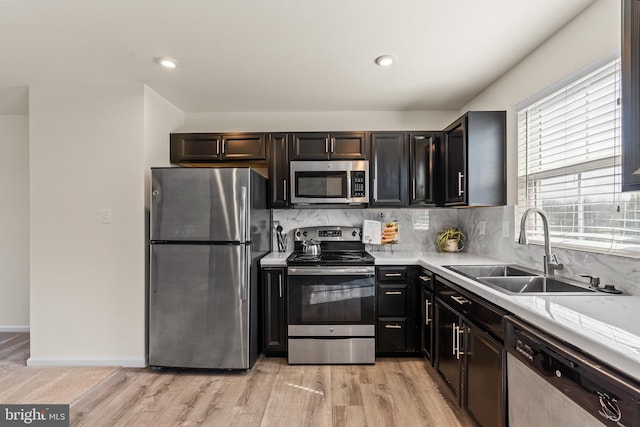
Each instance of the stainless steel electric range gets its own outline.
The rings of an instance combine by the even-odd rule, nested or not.
[[[290,364],[373,364],[375,360],[375,277],[374,258],[365,251],[360,228],[327,226],[294,229],[294,252],[287,258],[288,282],[288,360]]]

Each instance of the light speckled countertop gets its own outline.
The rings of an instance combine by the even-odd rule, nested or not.
[[[640,297],[627,295],[586,295],[564,296],[532,295],[514,296],[503,293],[445,268],[446,265],[482,264],[502,263],[498,260],[464,253],[444,254],[431,252],[423,253],[397,251],[381,253],[373,251],[376,265],[421,265],[442,277],[448,279],[512,313],[552,335],[581,349],[592,356],[640,381]],[[273,252],[261,259],[261,266],[286,266],[286,259],[290,252],[284,253]]]

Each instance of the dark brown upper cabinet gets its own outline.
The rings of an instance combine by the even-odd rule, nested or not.
[[[406,206],[408,201],[407,181],[408,173],[408,151],[406,134],[402,132],[373,132],[371,136],[371,143],[370,184],[371,189],[369,206],[373,207],[388,206]]]
[[[640,191],[640,0],[623,0],[622,47],[622,96],[622,191]]]
[[[275,208],[285,208],[289,206],[290,183],[289,180],[289,164],[288,147],[289,135],[285,133],[273,133],[269,135],[270,156],[269,161],[269,185],[271,190],[270,199],[270,207]]]
[[[442,205],[447,206],[493,206],[506,204],[506,111],[471,111],[462,116],[445,129],[441,152],[441,168],[440,175],[443,185],[443,196]]]
[[[410,163],[410,191],[409,204],[413,206],[433,206],[436,202],[434,194],[434,183],[437,149],[436,143],[438,134],[433,132],[429,132],[419,133],[413,132],[409,133]]]
[[[223,134],[211,133],[175,133],[170,135],[170,163],[191,163],[225,161],[266,160],[267,151],[265,133],[227,133]]]
[[[367,132],[344,132],[322,133],[303,132],[292,134],[290,153],[290,160],[362,160],[368,158]]]

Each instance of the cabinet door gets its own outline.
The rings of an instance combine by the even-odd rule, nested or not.
[[[370,203],[370,207],[387,206],[407,206],[407,177],[408,173],[407,162],[407,146],[404,133],[371,133],[371,147],[372,155],[371,166],[372,200]]]
[[[330,140],[329,133],[297,133],[292,135],[290,160],[329,160]]]
[[[170,134],[170,163],[177,163],[215,161],[220,160],[222,140],[222,135],[218,134],[202,134],[195,133],[191,134]]]
[[[465,118],[463,117],[445,132],[445,136],[443,150],[443,161],[445,192],[444,205],[461,205],[465,204],[466,198],[466,137]]]
[[[435,161],[434,157],[436,152],[435,136],[431,134],[417,134],[413,133],[409,135],[410,153],[410,174],[411,180],[410,184],[411,188],[410,205],[431,205],[435,204],[433,179],[435,175],[434,169],[435,165]]]
[[[253,134],[224,134],[222,142],[222,160],[266,160],[266,146],[265,135],[261,133]]]
[[[378,284],[377,293],[378,291],[378,316],[383,317],[398,317],[407,315],[407,292],[408,288],[406,284]]]
[[[364,160],[368,158],[368,151],[367,136],[366,132],[348,132],[346,133],[334,133],[330,135],[330,142],[329,146],[330,150],[330,158],[334,160]]]
[[[460,396],[461,376],[461,365],[457,351],[460,335],[459,331],[460,327],[459,316],[454,312],[436,300],[435,306],[436,312],[436,356],[435,365],[436,369],[454,394],[459,403]]]
[[[463,405],[471,416],[482,426],[505,426],[505,399],[504,352],[500,345],[477,327],[470,325],[465,325],[467,338],[465,347],[466,369],[466,390]]]
[[[622,25],[623,29],[622,42],[622,101],[622,191],[640,191],[640,2],[636,0],[623,0],[623,16]]]
[[[285,270],[281,268],[276,268],[272,269],[263,269],[263,340],[265,353],[272,355],[283,355],[287,349],[287,326],[286,303],[286,277]]]
[[[270,140],[269,183],[271,191],[270,200],[270,208],[285,208],[289,206],[289,168],[288,145],[288,134],[270,134],[269,138]]]
[[[421,303],[421,349],[424,356],[431,362],[433,362],[432,354],[433,350],[433,342],[432,338],[433,334],[433,321],[434,317],[433,308],[433,294],[426,289],[422,287],[421,296],[422,294]]]

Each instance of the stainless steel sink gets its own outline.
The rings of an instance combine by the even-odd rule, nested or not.
[[[585,284],[584,287],[579,283],[566,279],[545,278],[540,272],[516,265],[501,264],[493,265],[451,265],[445,267],[502,292],[513,295],[539,294],[566,295],[605,295],[605,292],[599,292]]]
[[[447,268],[472,278],[485,277],[498,277],[521,276],[532,276],[537,274],[532,271],[527,271],[520,266],[506,265],[454,265],[452,266],[447,266]]]
[[[545,293],[580,294],[601,294],[590,288],[572,284],[567,282],[551,278],[546,278],[542,276],[513,276],[511,277],[477,277],[478,280],[494,288],[513,294]]]

